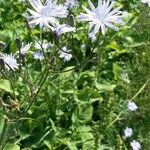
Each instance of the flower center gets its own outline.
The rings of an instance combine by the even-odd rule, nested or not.
[[[41,10],[41,16],[44,17],[49,17],[50,15],[50,11],[46,8],[48,7],[44,6],[43,7]]]

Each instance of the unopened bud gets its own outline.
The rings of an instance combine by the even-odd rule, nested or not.
[[[21,47],[21,41],[18,37],[16,40],[16,44],[19,51],[20,51]]]
[[[70,16],[69,14],[68,20],[68,24],[72,26],[75,26],[74,17],[72,14]]]
[[[5,43],[1,41],[0,42],[0,49],[2,49],[6,47],[6,43]]]
[[[0,60],[0,68],[2,71],[5,67],[5,64],[3,59],[1,57]]]
[[[55,31],[53,33],[53,39],[55,44],[57,45],[59,42],[59,37]]]

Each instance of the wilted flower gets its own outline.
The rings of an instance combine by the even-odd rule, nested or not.
[[[72,26],[65,24],[61,24],[63,25],[57,25],[55,29],[53,30],[56,32],[57,36],[59,36],[64,33],[69,32],[75,32],[76,28],[75,30],[75,27],[70,27]]]
[[[96,35],[93,33],[89,33],[88,35],[89,37],[92,41],[93,43],[96,39]]]
[[[1,58],[2,58],[5,64],[6,69],[8,70],[12,69],[13,70],[18,69],[18,65],[16,60],[13,54],[9,54],[8,56],[8,54],[4,54]]]
[[[133,133],[133,132],[132,128],[125,127],[127,128],[124,130],[124,133],[125,137],[131,137]]]
[[[68,9],[73,9],[74,7],[78,6],[78,1],[76,0],[66,0],[65,5]]]
[[[130,143],[130,144],[133,150],[140,150],[141,149],[141,145],[138,141],[134,140]]]
[[[25,55],[30,48],[32,43],[25,45],[24,44],[23,42],[20,50],[20,53],[23,55]]]
[[[147,3],[150,8],[150,0],[141,0],[142,3]]]
[[[41,42],[40,41],[35,43],[35,48],[41,50],[41,47],[42,46],[43,49],[45,50],[51,47],[53,45],[50,43],[48,43],[44,40],[45,41]],[[41,44],[41,45],[40,45],[40,44]]]
[[[64,58],[64,61],[70,61],[71,57],[72,59],[72,54],[68,53],[71,51],[66,49],[68,48],[64,47],[63,46],[62,50],[59,51],[60,55],[59,56],[60,58]]]
[[[38,52],[34,52],[33,55],[34,59],[36,59],[43,60],[44,58],[44,56],[42,52],[40,51],[36,51]]]
[[[118,31],[118,27],[114,25],[124,25],[124,21],[122,20],[124,17],[123,13],[124,12],[120,11],[121,7],[118,7],[113,10],[113,6],[114,6],[116,2],[110,2],[110,0],[102,0],[104,1],[99,0],[98,2],[98,6],[95,8],[93,4],[92,4],[90,0],[88,0],[89,5],[91,9],[92,10],[90,10],[83,6],[83,8],[86,12],[86,14],[82,13],[81,14],[78,18],[81,21],[85,21],[89,22],[89,29],[92,34],[96,34],[100,29],[103,35],[104,35],[106,31],[107,26],[108,27],[114,30]]]
[[[59,24],[58,20],[56,19],[59,18],[66,18],[68,14],[67,8],[61,5],[57,5],[56,2],[58,1],[52,0],[47,0],[45,4],[43,5],[41,1],[42,0],[29,0],[30,3],[34,10],[28,9],[29,13],[31,14],[29,24],[32,25],[40,25],[40,27],[44,27],[43,26],[47,28],[52,28],[50,27],[55,26]]]
[[[127,107],[128,105],[128,110],[132,111],[136,111],[138,109],[137,105],[133,102],[129,101]]]

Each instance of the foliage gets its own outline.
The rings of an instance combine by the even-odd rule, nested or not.
[[[72,11],[69,19],[66,21],[68,24],[73,22],[77,28],[75,33],[67,33],[60,38],[59,45],[57,40],[50,31],[46,31],[37,27],[31,30],[23,14],[26,10],[30,6],[28,2],[19,2],[16,0],[1,0],[0,5],[0,45],[1,53],[9,53],[18,54],[22,42],[27,43],[32,42],[32,45],[25,57],[21,58],[17,58],[22,64],[17,71],[8,70],[4,69],[4,65],[0,57],[0,64],[1,70],[0,77],[0,97],[0,149],[9,150],[79,150],[126,150],[131,149],[130,143],[134,138],[141,142],[142,149],[148,149],[150,146],[150,133],[149,126],[150,122],[149,81],[150,77],[149,73],[150,63],[150,33],[149,29],[150,19],[150,12],[149,7],[136,0],[117,1],[117,5],[122,5],[124,9],[128,11],[128,17],[125,25],[118,32],[109,30],[105,36],[101,34],[97,35],[97,40],[93,42],[88,38],[88,27],[86,24],[78,23],[75,18],[82,11],[81,4],[88,6],[87,2],[83,1],[79,1],[79,6]],[[37,49],[33,46],[35,42],[44,39],[55,45],[46,51],[46,58],[43,60],[35,60],[32,55]],[[73,58],[68,62],[59,57],[59,48],[65,46],[72,50]],[[133,100],[137,105],[139,109],[135,112],[130,112],[127,107],[128,100]],[[134,132],[133,136],[129,139],[124,137],[124,130],[127,126],[132,128]],[[97,5],[97,0],[93,1]]]

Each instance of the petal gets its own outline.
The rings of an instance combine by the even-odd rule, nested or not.
[[[89,0],[88,1],[89,5],[92,11],[96,10],[95,9],[95,8],[91,1]]]

